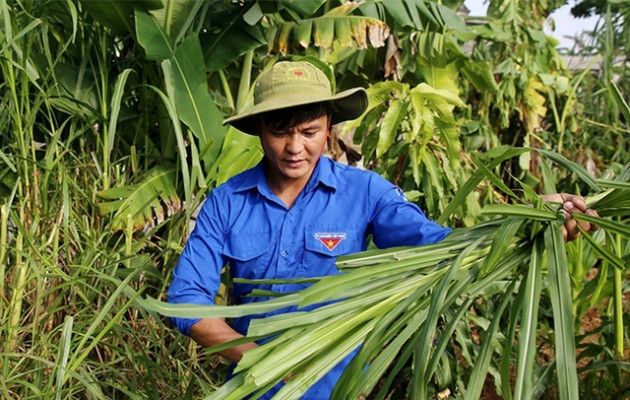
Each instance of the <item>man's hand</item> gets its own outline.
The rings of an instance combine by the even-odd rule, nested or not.
[[[546,201],[563,204],[562,209],[566,216],[565,224],[563,227],[563,236],[565,241],[570,241],[575,239],[580,236],[581,233],[578,228],[578,223],[581,228],[587,232],[599,229],[599,226],[583,221],[578,221],[572,217],[572,214],[579,213],[583,213],[591,216],[598,217],[598,213],[593,210],[587,208],[585,200],[582,196],[564,193],[557,193],[542,196]]]
[[[235,331],[221,318],[204,318],[191,326],[190,331],[190,337],[203,347],[210,347],[242,338],[244,336]],[[258,346],[254,342],[246,343],[223,350],[219,354],[235,363],[240,361],[244,352]]]

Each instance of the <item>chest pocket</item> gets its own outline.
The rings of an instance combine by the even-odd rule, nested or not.
[[[232,276],[249,279],[257,279],[265,277],[267,271],[270,263],[272,242],[270,232],[266,231],[267,232],[243,233],[227,236],[224,248],[224,254],[229,258]]]
[[[363,250],[365,240],[362,232],[358,229],[349,229],[345,227],[332,228],[308,227],[305,233],[305,249],[304,258],[301,267],[303,276],[319,276],[333,274],[337,274],[337,269],[334,263],[338,256],[354,253]]]

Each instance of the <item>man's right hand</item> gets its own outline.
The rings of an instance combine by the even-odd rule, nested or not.
[[[194,339],[198,344],[204,347],[210,347],[222,344],[242,338],[243,336],[230,327],[223,319],[217,318],[204,318],[190,327],[190,337]],[[250,342],[226,349],[219,352],[219,354],[237,364],[240,361],[244,352],[253,348],[257,347],[256,343]]]

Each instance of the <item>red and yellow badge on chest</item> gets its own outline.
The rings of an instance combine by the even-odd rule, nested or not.
[[[315,238],[319,240],[330,252],[335,248],[336,248],[339,243],[346,238],[346,233],[315,233]]]

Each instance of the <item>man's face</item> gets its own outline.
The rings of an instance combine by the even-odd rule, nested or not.
[[[273,181],[282,181],[287,183],[294,181],[308,180],[325,146],[329,125],[328,116],[325,115],[314,120],[302,123],[290,128],[271,129],[262,124],[260,135],[261,143],[267,160],[269,164],[269,178]]]

